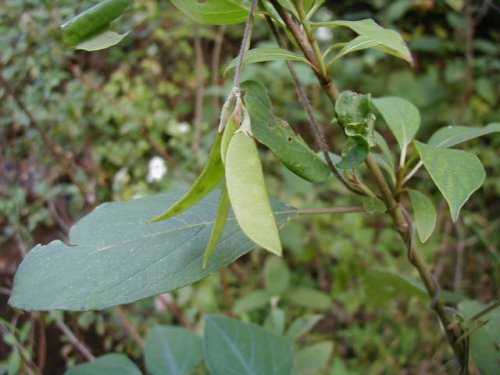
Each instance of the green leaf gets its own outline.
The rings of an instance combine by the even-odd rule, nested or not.
[[[259,326],[252,324],[247,324],[221,316],[209,316],[205,322],[205,357],[210,373],[214,375],[226,375],[230,374],[247,375],[291,375],[293,364],[293,354],[289,343],[281,337],[267,331]]]
[[[330,63],[334,63],[344,56],[350,53],[361,50],[372,48],[377,46],[379,44],[371,38],[364,36],[359,36],[344,45],[341,50],[337,53]]]
[[[290,127],[280,122],[273,114],[272,109],[272,105],[266,90],[260,83],[253,81],[245,81],[241,86],[245,93],[245,103],[251,118],[253,136],[262,144],[263,144],[273,151],[289,170],[304,179],[310,182],[321,182],[326,180],[330,175],[331,171],[325,162],[297,135],[293,131]]]
[[[452,147],[460,143],[485,135],[497,132],[500,132],[500,123],[491,123],[484,127],[450,126],[443,127],[434,133],[429,140],[427,144],[437,147],[445,148]]]
[[[172,3],[181,11],[194,20],[199,23],[211,25],[225,25],[242,23],[246,21],[248,17],[248,11],[242,4],[242,0],[211,0],[202,2],[198,0],[172,0]]]
[[[307,308],[314,309],[324,310],[329,308],[332,304],[331,299],[329,295],[323,292],[314,289],[302,287],[290,290],[286,295],[286,298],[296,305],[302,306]]]
[[[226,155],[230,140],[234,134],[238,129],[233,117],[231,117],[228,121],[224,129],[221,142],[220,151],[221,158],[223,163],[225,164],[226,160]]]
[[[228,196],[226,187],[224,187],[222,191],[221,196],[219,200],[219,206],[214,224],[204,256],[203,262],[203,266],[204,270],[207,267],[209,259],[216,247],[218,242],[222,235],[225,227],[230,209],[230,204]]]
[[[266,290],[255,290],[241,298],[238,299],[234,305],[233,312],[238,315],[248,312],[256,310],[264,307],[269,304],[269,302],[273,295],[270,291]]]
[[[364,137],[360,136],[352,136],[348,137],[342,151],[342,159],[336,166],[341,169],[349,169],[354,168],[363,163],[369,153],[370,147],[368,143]]]
[[[412,64],[413,62],[410,51],[400,34],[396,31],[384,28],[377,24],[371,18],[358,21],[344,21],[344,20],[325,22],[320,22],[312,23],[313,26],[319,26],[336,27],[341,26],[348,27],[360,36],[364,37],[368,40],[369,39],[376,43],[376,45],[372,47],[393,55],[406,61]]]
[[[244,233],[255,243],[265,249],[277,255],[281,255],[282,248],[277,227],[273,213],[269,204],[269,200],[257,148],[253,139],[241,130],[231,137],[226,157],[226,185],[231,205],[239,225]]]
[[[224,175],[224,167],[221,158],[221,150],[222,134],[218,134],[215,143],[212,147],[205,166],[200,175],[194,183],[191,188],[180,200],[176,202],[160,215],[151,219],[151,223],[159,222],[178,215],[191,207],[202,199],[216,187],[221,181]]]
[[[481,187],[484,182],[486,174],[484,169],[480,161],[475,155],[461,150],[445,149],[438,148],[416,141],[414,141],[422,161],[434,182],[449,204],[450,212],[453,221],[457,220],[461,208],[470,197],[472,193]]]
[[[363,206],[369,214],[370,213],[384,213],[388,210],[385,204],[381,199],[374,197],[361,197],[361,199]]]
[[[290,271],[287,264],[283,259],[274,257],[267,258],[264,268],[264,276],[266,288],[272,293],[276,295],[280,295],[288,289],[290,281],[291,276]]]
[[[414,210],[415,220],[417,229],[421,242],[426,242],[433,232],[435,228],[437,220],[437,214],[433,204],[431,200],[424,194],[418,191],[414,190],[408,190],[410,200]]]
[[[67,44],[74,46],[79,45],[99,34],[102,35],[106,34],[105,30],[108,28],[111,22],[123,14],[123,12],[134,2],[131,0],[105,0],[90,8],[68,21],[62,25],[63,33],[63,41]],[[121,36],[115,33],[111,33],[115,35],[108,35],[100,38],[104,40],[109,38],[108,43],[112,40],[116,41],[119,36],[122,40],[125,35]],[[96,40],[94,44],[99,44]],[[102,40],[100,44],[105,43]],[[96,49],[87,49],[91,51]],[[118,44],[117,42],[110,45]],[[108,48],[103,47],[97,49]],[[77,46],[77,48],[86,49],[82,48]]]
[[[414,296],[421,298],[429,298],[424,287],[421,283],[406,276],[383,270],[373,270],[366,273],[364,279],[366,299],[375,306],[381,306],[386,304],[397,296],[403,296],[407,298]]]
[[[191,209],[173,219],[149,225],[146,221],[164,205],[174,203],[183,193],[167,193],[124,202],[117,202],[101,205],[71,229],[69,241],[73,246],[68,246],[57,240],[45,246],[37,246],[25,257],[16,274],[13,291],[9,302],[12,306],[28,310],[89,310],[127,303],[182,287],[208,276],[216,270],[233,262],[255,246],[241,231],[233,216],[229,218],[223,235],[206,270],[202,270],[203,255],[207,245],[216,214],[219,192],[215,191]],[[294,212],[287,206],[277,203],[274,207],[279,224],[283,225]]]
[[[398,97],[384,97],[371,99],[373,104],[381,114],[395,137],[398,144],[401,150],[405,150],[408,145],[412,141],[420,126],[420,114],[417,108],[413,104],[406,100]]]
[[[74,48],[77,49],[89,51],[95,51],[105,49],[113,46],[121,42],[129,33],[119,34],[113,31],[106,31],[82,42],[76,45]]]
[[[183,328],[177,327],[160,326],[158,325],[153,327],[146,339],[144,352],[145,362],[148,371],[154,375],[183,375],[191,372],[203,359],[203,341],[201,337]]]
[[[498,374],[498,362],[500,357],[499,353],[500,341],[500,309],[496,308],[477,319],[487,323],[473,332],[469,339],[470,351],[471,358],[479,369],[482,375],[493,375]],[[468,301],[461,302],[458,306],[459,311],[467,318],[469,318],[483,310],[486,306],[476,301]],[[468,329],[472,328],[469,323]]]
[[[114,375],[118,374],[123,375],[141,375],[141,371],[137,367],[128,357],[122,354],[109,354],[96,358],[96,361],[75,366],[66,372],[65,375]]]
[[[314,314],[310,315],[305,315],[298,318],[291,324],[286,333],[285,338],[291,342],[293,342],[297,340],[304,335],[310,332],[315,325],[323,318],[323,315]]]
[[[244,64],[250,64],[262,62],[275,61],[295,61],[304,63],[309,64],[308,60],[302,56],[298,54],[282,48],[271,47],[269,48],[260,48],[252,49],[245,53],[244,60]],[[229,63],[224,72],[224,76],[232,69],[236,67],[238,63],[238,58],[235,58]]]
[[[322,369],[326,367],[333,352],[333,343],[329,341],[324,341],[306,347],[298,351],[295,356],[295,369],[294,373],[297,375],[316,375],[320,373]]]

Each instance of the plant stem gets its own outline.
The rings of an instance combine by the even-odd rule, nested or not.
[[[378,165],[370,154],[365,162],[374,179],[398,233],[404,241],[406,245],[410,262],[417,269],[429,295],[432,300],[432,307],[436,312],[445,330],[447,338],[464,372],[467,373],[467,348],[456,340],[461,336],[460,330],[453,325],[442,301],[439,297],[439,286],[428,269],[422,256],[413,243],[413,226],[410,217],[405,214]],[[315,73],[323,89],[333,104],[339,95],[331,76],[325,71],[321,71],[321,65],[317,59],[321,59],[321,55],[317,56],[311,43],[310,39],[314,40],[314,35],[309,34],[309,38],[304,38],[301,27],[306,31],[308,24],[302,21],[302,25],[298,25],[287,10],[281,7],[276,0],[270,0],[282,18],[307,59],[315,66]]]
[[[293,211],[298,215],[306,215],[327,214],[338,214],[351,213],[366,212],[366,208],[359,206],[352,206],[350,207],[344,207],[322,208],[299,209]]]

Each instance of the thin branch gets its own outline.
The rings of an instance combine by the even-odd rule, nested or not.
[[[328,214],[336,214],[353,213],[366,212],[366,208],[359,206],[353,206],[349,207],[344,207],[322,208],[300,209],[295,210],[294,212],[299,215],[305,215]]]
[[[203,106],[205,86],[204,88],[204,60],[202,46],[202,42],[198,24],[195,28],[194,44],[195,48],[195,61],[196,83],[195,109],[194,124],[194,133],[192,143],[192,149],[198,168],[199,166],[199,152],[202,139],[203,115]]]
[[[84,343],[80,341],[72,331],[64,322],[60,320],[56,320],[56,323],[59,328],[69,340],[74,347],[78,350],[87,361],[94,361],[95,359],[94,355],[91,352]]]
[[[129,334],[137,343],[139,347],[144,348],[145,344],[145,342],[144,341],[135,328],[129,320],[125,312],[121,306],[116,306],[114,309],[123,325],[125,329]]]
[[[213,49],[212,55],[211,66],[211,86],[214,87],[219,85],[219,77],[220,63],[222,52],[222,48],[226,26],[222,25],[223,26],[219,26]],[[220,99],[216,94],[213,98],[213,108],[220,108]],[[214,111],[216,118],[218,117],[217,111]]]
[[[251,6],[248,18],[246,23],[238,57],[238,64],[237,64],[233,82],[233,88],[238,90],[240,89],[241,77],[242,69],[244,60],[244,56],[249,47],[253,26],[254,15],[257,3],[257,0],[253,0]]]

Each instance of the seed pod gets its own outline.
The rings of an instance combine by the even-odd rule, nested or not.
[[[63,31],[63,42],[71,46],[74,46],[106,30],[112,21],[122,15],[126,8],[130,6],[133,2],[133,0],[106,0],[83,12],[62,25]]]

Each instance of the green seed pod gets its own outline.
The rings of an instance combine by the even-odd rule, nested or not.
[[[112,21],[122,15],[126,8],[130,6],[133,2],[133,0],[106,0],[83,12],[62,25],[63,33],[63,42],[71,46],[74,46],[107,29]]]

